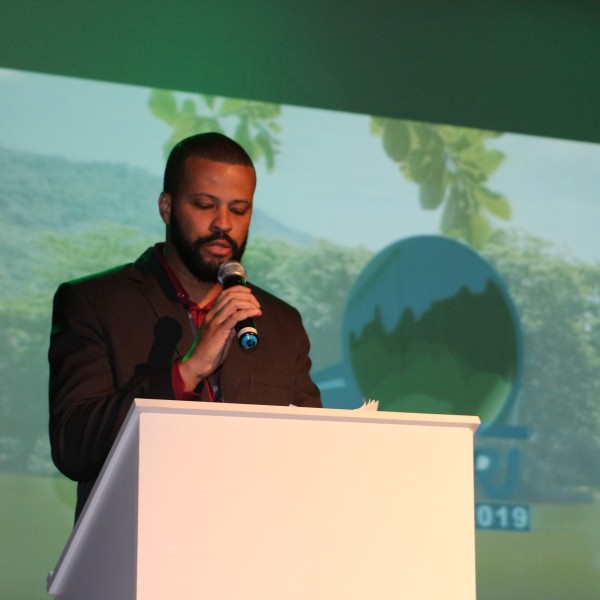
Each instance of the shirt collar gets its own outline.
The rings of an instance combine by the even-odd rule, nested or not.
[[[210,301],[209,303],[202,307],[195,303],[190,299],[189,295],[166,260],[164,253],[164,242],[162,243],[157,243],[154,248],[158,260],[165,270],[173,286],[179,301],[186,309],[190,310],[206,312],[214,305],[216,298]]]

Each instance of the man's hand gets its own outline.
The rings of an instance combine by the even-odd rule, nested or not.
[[[235,334],[234,328],[237,323],[247,318],[260,317],[262,313],[258,302],[248,287],[240,286],[234,286],[222,291],[213,306],[206,315],[204,320],[196,335],[194,343],[181,362],[179,369],[187,391],[193,391],[201,381],[216,371],[219,366],[224,362]]]

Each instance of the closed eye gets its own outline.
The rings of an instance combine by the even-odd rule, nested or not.
[[[234,207],[230,209],[230,213],[231,212],[236,215],[242,216],[246,214],[249,210],[248,206],[244,207]]]

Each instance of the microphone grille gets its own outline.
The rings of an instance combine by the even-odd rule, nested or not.
[[[223,263],[219,268],[217,277],[219,282],[223,285],[225,280],[230,276],[234,275],[240,277],[247,278],[247,274],[246,270],[241,263],[233,261],[231,262]]]

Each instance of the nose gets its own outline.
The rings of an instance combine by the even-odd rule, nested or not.
[[[229,232],[232,228],[231,216],[227,207],[218,207],[210,228],[214,231],[218,231]]]

